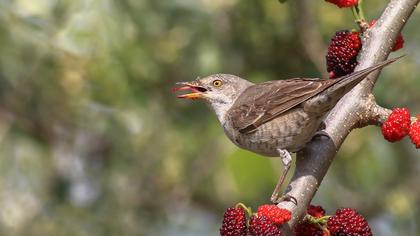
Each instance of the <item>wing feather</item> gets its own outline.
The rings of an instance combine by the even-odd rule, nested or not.
[[[306,79],[307,78],[297,78],[295,79],[269,81],[264,83],[253,85],[246,89],[238,98],[228,113],[232,122],[234,128],[243,133],[248,133],[252,132],[261,125],[271,120],[285,112],[307,100],[322,91],[336,82],[335,80]]]

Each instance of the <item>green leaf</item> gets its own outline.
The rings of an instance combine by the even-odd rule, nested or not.
[[[281,3],[284,3],[288,0],[277,0]]]

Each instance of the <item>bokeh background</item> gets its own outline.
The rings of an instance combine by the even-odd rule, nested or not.
[[[289,0],[285,5],[273,0],[248,1],[242,0],[17,0],[0,0],[0,235],[217,235],[224,209],[241,201],[255,208],[267,201],[282,169],[280,160],[264,158],[238,149],[225,137],[213,113],[201,102],[177,100],[169,90],[176,82],[220,72],[236,74],[255,82],[299,76],[316,77],[325,76],[325,47],[336,30],[356,28],[350,10],[338,8],[321,0]],[[329,214],[339,207],[354,207],[367,217],[376,235],[420,235],[420,152],[407,140],[393,144],[382,139],[379,127],[368,127],[352,132],[339,152],[313,202],[324,206]],[[384,70],[374,92],[380,104],[387,107],[404,106],[420,114],[420,30],[420,9],[417,9],[403,31],[406,42],[404,48],[393,55],[407,54],[404,59]],[[371,18],[378,17],[388,1],[365,0],[367,15]]]

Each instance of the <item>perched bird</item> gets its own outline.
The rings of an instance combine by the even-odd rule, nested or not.
[[[343,96],[361,81],[370,73],[391,63],[399,58],[395,58],[377,64],[373,66],[336,79],[298,78],[283,80],[268,81],[260,84],[256,84],[236,76],[227,74],[216,74],[189,82],[178,82],[173,91],[187,90],[192,92],[176,97],[190,99],[203,99],[215,112],[228,138],[239,147],[268,157],[281,157],[284,166],[284,170],[271,197],[272,202],[281,201],[280,188],[290,167],[292,159],[290,153],[299,151],[307,144],[318,130],[325,116]]]

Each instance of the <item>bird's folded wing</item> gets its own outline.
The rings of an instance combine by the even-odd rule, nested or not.
[[[250,133],[252,132],[261,125],[271,120],[292,108],[298,105],[319,93],[336,82],[335,80],[327,80],[313,79],[298,78],[294,79],[271,81],[251,86],[244,91],[238,98],[229,111],[228,114],[233,126],[233,128],[238,130],[242,133]]]

